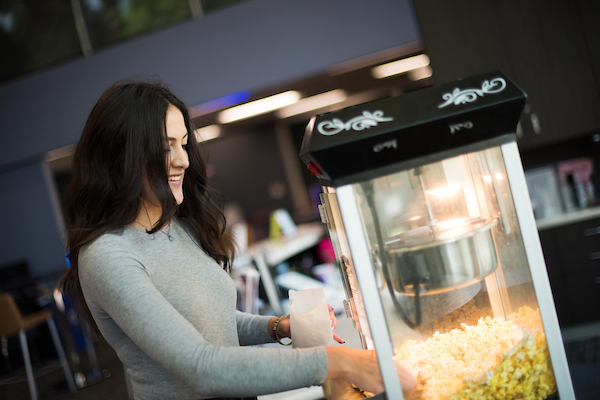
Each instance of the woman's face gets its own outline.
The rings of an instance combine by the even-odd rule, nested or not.
[[[187,147],[189,138],[182,113],[177,107],[171,105],[167,110],[166,121],[166,133],[168,140],[168,150],[166,154],[167,169],[169,184],[175,199],[178,205],[182,203],[184,198],[183,191],[183,184],[184,174],[189,165],[189,160],[187,151]]]

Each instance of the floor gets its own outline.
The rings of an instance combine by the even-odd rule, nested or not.
[[[41,399],[46,400],[128,400],[128,395],[123,368],[112,349],[105,344],[96,344],[96,352],[102,376],[95,382],[91,382],[73,394],[69,392],[64,382],[64,377],[59,366],[51,365],[46,368],[36,367],[37,381]],[[563,330],[563,337],[572,378],[576,392],[577,400],[598,400],[600,391],[600,324]],[[17,371],[14,375],[0,377],[0,400],[26,400],[30,399],[27,383],[24,371]],[[324,398],[320,387],[315,387],[272,395],[259,397],[259,400],[314,400]],[[346,341],[345,345],[360,348],[360,342],[357,333],[352,326],[352,322],[344,317],[338,316],[339,323],[336,330]],[[80,366],[84,368],[88,363],[84,353]],[[88,371],[84,371],[90,380],[92,374]]]
[[[114,351],[106,344],[96,344],[96,350],[98,364],[101,368],[99,379],[94,379],[91,370],[87,369],[89,365],[87,358],[84,353],[80,364],[87,379],[87,384],[75,393],[70,393],[66,384],[63,372],[59,364],[55,363],[34,366],[37,384],[41,399],[46,400],[97,400],[101,399],[128,400],[127,390],[123,368]],[[8,377],[2,377],[2,383],[0,387],[0,400],[27,400],[31,399],[24,369],[20,369]]]

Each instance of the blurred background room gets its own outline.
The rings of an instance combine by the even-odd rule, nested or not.
[[[483,2],[475,0],[46,0],[1,0],[0,5],[0,222],[0,292],[11,294],[23,316],[46,312],[55,323],[76,390],[70,388],[53,343],[51,324],[38,324],[27,331],[29,353],[41,399],[128,399],[130,394],[121,364],[107,344],[82,334],[69,300],[54,289],[67,268],[62,198],[69,181],[71,156],[87,116],[102,91],[117,80],[128,77],[162,78],[188,106],[207,157],[209,176],[217,189],[239,248],[234,270],[241,310],[272,316],[289,312],[288,291],[323,286],[328,301],[339,314],[341,335],[353,346],[357,334],[343,312],[344,289],[327,232],[318,212],[320,185],[298,156],[306,125],[311,116],[499,69],[525,90],[529,98],[517,130],[518,141],[577,399],[597,398],[600,369],[600,30],[600,3],[589,0],[492,0]],[[3,333],[0,369],[0,399],[31,399],[19,336]],[[268,399],[321,399],[321,389],[264,397]]]

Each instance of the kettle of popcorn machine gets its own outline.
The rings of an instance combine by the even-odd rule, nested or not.
[[[541,247],[514,133],[526,100],[526,94],[500,71],[354,106],[313,117],[307,127],[299,156],[322,184],[320,214],[327,225],[346,289],[345,312],[353,320],[364,348],[375,349],[385,387],[385,399],[404,399],[395,366],[401,364],[415,375],[419,387],[408,399],[574,399],[574,393]],[[362,396],[373,396],[354,387]]]

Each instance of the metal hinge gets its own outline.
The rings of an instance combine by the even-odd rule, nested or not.
[[[343,300],[343,303],[347,319],[348,318],[354,320],[354,314],[352,309],[352,305],[350,301],[348,300]]]
[[[321,220],[323,224],[328,224],[328,218],[327,211],[324,205],[319,203],[318,208]]]

